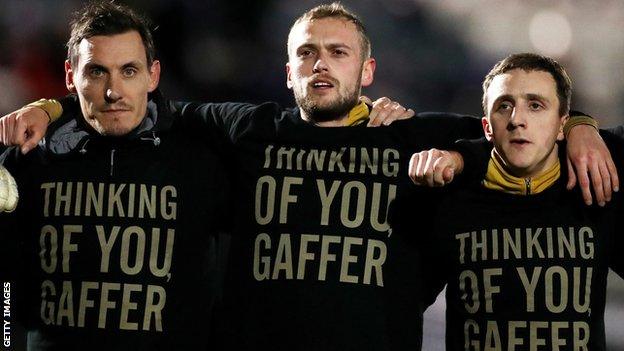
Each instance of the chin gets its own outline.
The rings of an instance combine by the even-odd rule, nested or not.
[[[125,126],[108,126],[104,128],[103,127],[103,132],[100,134],[107,136],[121,136],[125,135],[129,133],[133,130],[133,128]]]
[[[518,170],[527,170],[532,166],[527,162],[521,162],[523,161],[515,162],[511,161],[510,164],[511,168]]]

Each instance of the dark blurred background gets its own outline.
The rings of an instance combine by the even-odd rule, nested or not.
[[[418,111],[438,110],[480,114],[481,79],[495,62],[512,52],[535,51],[555,57],[567,67],[574,81],[574,107],[598,117],[603,126],[614,126],[624,122],[624,1],[571,1],[411,0],[361,0],[342,2],[361,15],[368,28],[373,45],[373,55],[378,61],[375,83],[364,92],[373,97],[388,96]],[[303,11],[320,3],[312,0],[288,1],[284,0],[224,1],[129,0],[124,2],[148,15],[156,26],[156,38],[163,69],[162,89],[172,98],[215,101],[238,100],[254,102],[273,100],[289,105],[293,104],[291,93],[285,88],[286,37],[291,23]],[[69,35],[68,16],[84,2],[76,0],[0,0],[0,114],[4,114],[35,98],[65,95],[63,64],[66,53],[64,45]]]
[[[494,63],[510,53],[531,51],[553,56],[566,66],[574,81],[573,107],[594,115],[604,127],[620,125],[624,119],[624,2],[617,0],[589,1],[537,0],[531,1],[453,0],[361,0],[342,2],[362,17],[369,31],[377,64],[375,83],[364,92],[372,97],[388,96],[417,111],[450,111],[480,115],[481,80]],[[167,96],[184,100],[257,102],[272,100],[287,105],[294,105],[291,92],[285,87],[286,38],[291,23],[300,13],[322,2],[309,0],[203,1],[131,0],[121,1],[146,14],[154,22],[156,39],[163,70],[161,87]],[[35,99],[65,95],[63,64],[66,54],[65,43],[69,35],[68,23],[71,11],[79,9],[84,0],[0,0],[0,116],[10,112]],[[608,335],[613,350],[624,350],[624,283],[612,277],[607,317]],[[428,314],[424,351],[443,350],[443,306],[438,303]]]

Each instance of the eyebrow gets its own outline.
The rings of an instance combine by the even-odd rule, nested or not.
[[[333,43],[326,46],[330,49],[343,48],[345,48],[351,50],[353,49],[348,45],[344,43]]]
[[[537,100],[542,101],[548,104],[550,104],[550,100],[546,97],[540,94],[529,93],[522,95],[528,100]],[[516,99],[510,94],[504,94],[495,99],[493,103],[493,106],[495,106],[502,101],[508,100],[510,101],[514,101],[515,103]]]
[[[85,64],[84,69],[86,71],[90,69],[94,69],[96,68],[101,70],[105,72],[108,72],[108,68],[100,64],[91,62]]]
[[[93,62],[89,62],[91,63],[86,63],[84,68],[87,69],[91,69],[96,68],[104,71],[108,73],[109,69],[101,64]],[[122,70],[126,68],[131,67],[137,68],[142,67],[142,65],[140,61],[133,60],[133,61],[128,62],[121,66]]]
[[[132,68],[136,68],[138,70],[146,66],[141,63],[143,62],[137,61],[132,61],[123,65],[121,68],[123,70],[130,67]]]
[[[550,103],[550,100],[546,97],[542,95],[529,93],[530,94],[526,94],[527,99],[530,100],[538,100],[543,101],[547,103]]]
[[[297,51],[303,49],[313,49],[317,47],[315,44],[309,43],[304,43],[296,48]]]
[[[345,43],[330,43],[332,44],[328,44],[325,46],[329,49],[344,48],[344,49],[353,50],[350,46]],[[318,48],[318,45],[313,43],[304,43],[297,48],[297,50],[306,49],[314,49]]]

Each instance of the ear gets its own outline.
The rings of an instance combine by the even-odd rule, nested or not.
[[[150,81],[148,86],[148,90],[149,92],[153,92],[158,86],[160,77],[160,73],[161,69],[159,60],[154,60],[150,68]]]
[[[489,121],[488,117],[484,116],[481,120],[485,136],[488,141],[492,141],[493,137],[493,134],[490,122]]]
[[[374,79],[374,73],[376,66],[376,62],[374,58],[370,58],[364,61],[362,69],[361,84],[362,87],[366,87],[372,84]]]
[[[565,139],[565,135],[563,131],[563,128],[565,124],[568,120],[569,119],[569,115],[567,114],[560,118],[560,123],[559,130],[557,136],[557,140],[560,141]]]
[[[69,60],[66,60],[64,65],[65,71],[65,76],[66,86],[68,90],[72,93],[76,93],[76,89],[74,81],[74,74],[73,69]]]
[[[291,71],[290,64],[288,63],[286,63],[285,68],[286,66],[287,85],[288,89],[292,89],[293,87],[292,79],[291,76],[292,72]]]

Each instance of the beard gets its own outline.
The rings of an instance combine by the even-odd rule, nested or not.
[[[355,88],[351,91],[348,91],[343,94],[339,93],[337,97],[331,101],[322,104],[317,100],[313,94],[305,94],[305,87],[293,90],[297,106],[303,111],[310,121],[315,123],[333,121],[341,119],[348,115],[349,111],[358,104],[360,92],[359,89]],[[360,86],[360,80],[359,78],[355,87]]]

